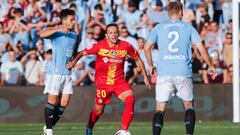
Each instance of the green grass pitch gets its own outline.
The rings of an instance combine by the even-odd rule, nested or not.
[[[240,123],[235,124],[230,122],[200,122],[202,123],[197,123],[195,129],[195,135],[240,135]],[[0,135],[42,135],[42,128],[43,124],[8,124],[0,123]],[[61,123],[61,122],[55,127],[54,131],[54,135],[85,135],[85,124],[81,123]],[[95,127],[93,135],[114,135],[115,132],[119,129],[120,123],[108,123],[98,122]],[[165,122],[164,124],[164,128],[162,132],[162,135],[184,135],[185,133],[185,129],[183,123],[184,122]],[[149,122],[147,123],[135,122],[133,123],[132,123],[129,130],[131,131],[132,135],[151,135],[151,123]]]

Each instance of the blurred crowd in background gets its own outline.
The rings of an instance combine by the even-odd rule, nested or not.
[[[140,56],[143,60],[148,71],[148,65],[144,53],[144,45],[151,30],[156,24],[168,20],[167,9],[167,4],[174,0],[0,0],[0,61],[1,85],[30,85],[43,86],[49,73],[50,65],[52,54],[52,47],[50,39],[41,39],[38,35],[39,31],[48,27],[57,27],[60,22],[59,16],[62,9],[70,8],[76,12],[76,24],[75,29],[78,34],[78,41],[76,50],[79,51],[105,38],[105,29],[106,25],[113,22],[118,24],[120,32],[120,39],[130,42],[138,51]],[[193,81],[197,83],[232,83],[232,4],[231,0],[185,0],[184,5],[184,12],[183,21],[190,23],[197,29],[201,36],[204,44],[210,54],[212,62],[216,68],[218,75],[214,81],[209,78],[208,68],[197,50],[193,46],[192,51]],[[84,56],[72,70],[72,78],[75,85],[91,85],[94,81],[95,56]],[[131,58],[126,58],[125,68],[126,78],[130,84],[140,84],[144,82],[141,76],[141,70]],[[156,56],[159,50],[156,45],[152,50],[154,65],[158,60]],[[155,83],[156,77],[150,75],[152,83]]]

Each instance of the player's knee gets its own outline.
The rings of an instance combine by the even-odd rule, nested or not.
[[[156,107],[156,112],[165,112],[166,108],[167,102],[157,102]]]
[[[192,109],[193,109],[193,102],[184,102],[184,104],[185,110]]]
[[[53,105],[57,104],[57,101],[52,99],[48,99],[48,103]]]
[[[101,109],[97,109],[95,108],[94,110],[97,115],[99,116],[103,114],[104,112],[105,111]]]
[[[62,101],[60,105],[63,107],[67,107],[69,103],[68,101],[63,101],[63,103]]]
[[[134,95],[130,95],[126,97],[124,101],[124,103],[127,108],[131,108],[133,110],[134,109],[134,105],[135,99]]]

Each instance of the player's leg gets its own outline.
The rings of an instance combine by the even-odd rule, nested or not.
[[[45,106],[44,112],[45,120],[45,126],[47,127],[43,127],[47,129],[44,129],[44,134],[49,135],[54,134],[52,133],[53,123],[54,107],[55,105],[58,101],[58,96],[56,95],[50,94],[49,92],[48,97],[48,102]]]
[[[54,115],[52,124],[54,127],[59,120],[63,114],[65,109],[68,105],[71,97],[71,94],[60,94],[59,97],[60,100],[59,101],[55,106],[54,109]]]
[[[89,116],[88,127],[88,128],[92,129],[97,120],[98,120],[103,113],[104,111],[105,105],[101,105],[95,104],[95,105],[91,112]]]
[[[128,128],[132,120],[134,112],[134,105],[135,99],[133,93],[133,91],[132,90],[128,90],[118,95],[117,97],[124,102],[125,106],[124,110],[122,114],[122,122],[121,129],[124,130],[128,130]]]
[[[156,106],[156,110],[154,114],[152,122],[152,126],[153,130],[152,129],[153,135],[160,135],[161,133],[161,131],[163,127],[163,123],[164,113],[166,109],[167,103],[168,102],[158,102],[157,100]]]
[[[72,81],[70,75],[62,75],[58,77],[59,82],[60,84],[58,88],[59,90],[59,101],[55,106],[54,111],[53,126],[57,125],[56,124],[59,120],[63,114],[65,109],[68,105],[72,94],[73,94]]]
[[[95,104],[95,105],[91,112],[89,116],[89,119],[86,130],[86,135],[92,135],[92,130],[95,124],[100,117],[102,115],[104,111],[105,105],[103,105]]]
[[[183,78],[175,78],[177,79],[176,84],[177,92],[178,90],[177,94],[183,101],[183,102],[185,109],[185,119],[184,121],[186,130],[186,134],[188,135],[192,135],[194,133],[195,121],[196,118],[194,109],[193,100],[193,86],[192,79],[190,78],[185,77]]]
[[[91,112],[89,116],[89,119],[86,130],[86,135],[92,135],[92,130],[95,124],[100,117],[103,113],[104,111],[105,105],[109,103],[111,98],[111,91],[109,91],[109,87],[105,86],[96,86],[96,90],[95,103],[94,107]]]
[[[174,87],[171,81],[171,78],[167,77],[159,77],[157,78],[156,89],[156,110],[153,117],[152,122],[152,131],[153,135],[160,135],[164,124],[163,119],[164,121],[164,112],[165,112],[168,100],[171,98],[174,93]]]
[[[189,135],[193,135],[194,131],[196,117],[195,115],[195,111],[193,106],[193,102],[184,101],[183,103],[185,108],[185,119],[184,121],[186,130],[186,134]]]

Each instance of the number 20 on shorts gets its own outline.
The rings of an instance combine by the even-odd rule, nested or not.
[[[106,96],[106,91],[104,90],[97,90],[97,97],[100,97],[105,98]]]

